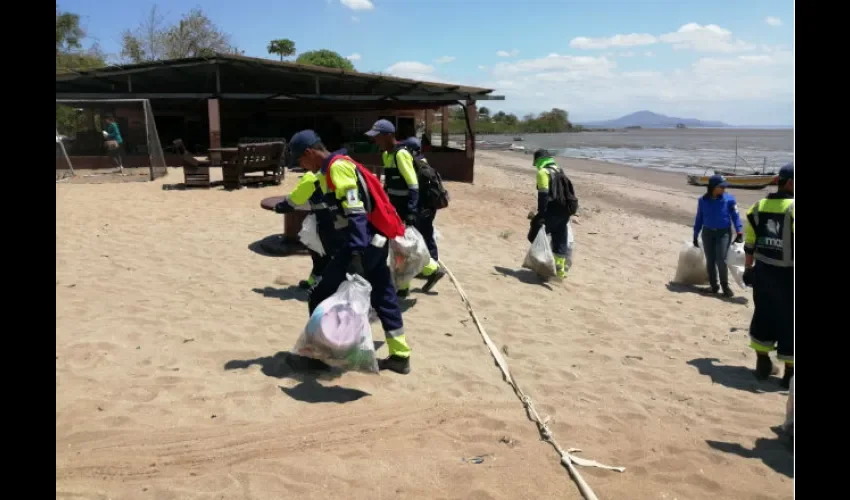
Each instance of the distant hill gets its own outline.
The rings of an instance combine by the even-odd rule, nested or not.
[[[695,119],[671,117],[648,111],[639,111],[613,120],[585,123],[581,124],[586,127],[613,128],[639,127],[646,128],[675,128],[678,124],[682,124],[686,127],[727,127],[730,125],[717,121],[703,121]]]

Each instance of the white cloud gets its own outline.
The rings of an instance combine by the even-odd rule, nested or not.
[[[421,80],[433,82],[440,82],[444,81],[435,74],[435,67],[418,61],[401,61],[392,65],[385,70],[386,73],[395,76],[417,80]]]
[[[359,23],[360,20],[359,17],[355,16],[351,16],[351,21],[355,23]]]
[[[642,34],[632,33],[634,34],[616,35],[605,38],[595,38],[579,37],[573,38],[568,45],[573,48],[584,49],[605,49],[615,47],[629,47],[649,45],[657,43],[656,37],[649,34]]]
[[[769,17],[766,17],[765,21],[768,25],[776,27],[782,26],[782,22],[780,18],[772,16],[767,16]]]
[[[456,56],[443,56],[436,59],[435,58],[435,63],[440,64],[444,64],[452,62],[456,60]]]
[[[793,51],[777,49],[770,52],[756,51],[747,54],[700,58],[690,65],[671,71],[620,71],[615,61],[605,56],[595,57],[551,54],[544,57],[499,63],[491,68],[489,82],[479,82],[483,87],[496,89],[495,95],[506,95],[505,108],[520,113],[554,107],[567,109],[576,120],[618,117],[643,108],[675,116],[689,116],[706,119],[719,119],[733,123],[790,123],[794,94]],[[546,95],[545,104],[535,96],[538,92]]]
[[[653,57],[656,55],[652,52],[654,51],[647,51],[643,54],[647,57]]]
[[[619,55],[621,57],[632,57],[636,54],[632,51],[627,51],[625,52],[620,52]]]
[[[357,61],[361,60],[361,55],[358,53],[354,53],[350,55],[345,58],[351,61]]]
[[[755,49],[755,46],[738,39],[733,39],[730,31],[713,24],[703,26],[696,23],[689,23],[682,26],[675,32],[664,34],[659,37],[661,41],[671,44],[676,51],[685,49],[703,52],[711,52],[726,53],[746,51]]]
[[[487,66],[483,65],[478,65],[478,69],[481,70],[486,70],[488,69]]]
[[[340,0],[341,4],[346,7],[353,10],[370,10],[374,9],[374,5],[371,0]]]
[[[514,49],[511,51],[500,50],[496,52],[496,55],[500,57],[514,57],[518,55],[520,50]]]

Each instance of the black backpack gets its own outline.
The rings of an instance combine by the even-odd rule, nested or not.
[[[416,154],[408,148],[403,148],[408,150],[413,158],[414,169],[416,173],[419,185],[419,206],[426,209],[437,210],[447,208],[449,204],[449,194],[443,185],[440,174],[428,163],[427,159],[420,155]]]
[[[550,197],[551,201],[567,215],[572,216],[576,214],[579,207],[578,200],[576,196],[573,184],[560,168],[557,170],[551,170]]]

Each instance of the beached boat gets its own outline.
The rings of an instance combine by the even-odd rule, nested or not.
[[[729,186],[730,187],[744,189],[761,189],[776,184],[776,175],[772,174],[760,175],[761,174],[747,175],[736,175],[732,173],[723,173]],[[707,186],[711,175],[687,175],[688,184],[700,186]]]

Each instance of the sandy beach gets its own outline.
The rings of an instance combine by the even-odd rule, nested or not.
[[[581,495],[550,445],[545,444],[493,361],[451,282],[446,278],[428,296],[415,289],[404,305],[406,328],[413,352],[411,375],[349,373],[315,379],[290,372],[284,360],[307,320],[306,295],[295,286],[310,270],[308,256],[268,257],[251,250],[257,241],[281,231],[281,217],[258,207],[262,198],[288,193],[298,176],[288,171],[283,186],[238,190],[163,190],[162,185],[182,182],[181,169],[170,169],[170,175],[153,183],[56,184],[56,497],[72,499],[581,499]],[[696,199],[704,190],[687,185],[682,175],[580,160],[561,161],[576,186],[582,208],[573,223],[576,245],[573,268],[566,283],[542,283],[520,265],[528,248],[526,215],[536,204],[531,156],[479,151],[473,185],[448,183],[452,205],[438,215],[441,258],[458,278],[493,340],[501,347],[516,378],[549,421],[560,446],[582,448],[582,456],[627,469],[622,473],[581,467],[583,477],[603,500],[792,499],[793,457],[770,428],[783,422],[787,395],[775,379],[760,384],[748,371],[755,361],[746,336],[752,312],[751,292],[738,290],[736,299],[724,300],[670,285],[681,245],[690,240]],[[767,192],[733,191],[743,209]]]

